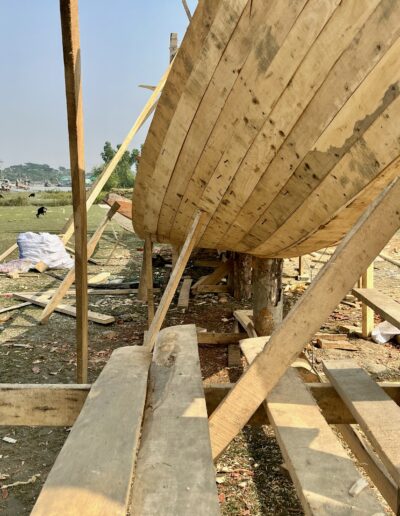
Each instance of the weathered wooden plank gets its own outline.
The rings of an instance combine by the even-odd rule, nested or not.
[[[218,344],[225,345],[230,344],[237,343],[248,336],[246,333],[227,333],[205,332],[198,332],[197,334],[198,344]]]
[[[204,285],[204,284],[198,286],[195,291],[197,293],[228,293],[229,289],[228,285],[223,285],[225,284],[219,285]]]
[[[384,319],[400,329],[400,304],[378,290],[373,288],[357,288],[352,291],[355,296],[364,303],[369,306]]]
[[[78,382],[87,383],[88,353],[88,315],[87,272],[87,222],[84,150],[83,110],[81,79],[81,55],[79,29],[78,0],[60,0],[60,7],[65,81],[67,109],[70,161],[72,188],[72,198],[73,212],[71,224],[75,232],[75,255],[76,285],[76,334],[77,356],[77,374]]]
[[[4,308],[0,309],[0,314],[18,309],[31,305],[31,303],[29,302],[25,302],[23,303],[22,303]]]
[[[132,474],[136,458],[147,388],[147,379],[151,356],[144,348],[134,346],[117,349],[113,354],[97,380],[92,387],[84,406],[50,472],[31,514],[36,515],[57,516],[65,514],[85,516],[100,515],[126,515]]]
[[[154,318],[149,329],[144,345],[151,350],[154,346],[156,340],[157,334],[160,330],[166,314],[178,286],[191,253],[196,244],[203,229],[207,217],[205,213],[198,212],[193,222],[184,244],[181,249],[177,262],[170,277],[166,288],[159,304]]]
[[[294,370],[288,369],[264,402],[270,422],[273,427],[287,466],[306,514],[350,514],[354,513],[369,514],[380,511],[381,507],[369,489],[364,491],[356,498],[349,495],[349,490],[354,483],[362,477],[323,417],[317,404]],[[260,343],[256,346],[243,341],[240,346],[250,365],[264,346]]]
[[[392,185],[383,192],[364,214],[342,242],[329,262],[319,273],[317,280],[313,282],[271,337],[269,344],[259,355],[239,381],[230,394],[210,418],[210,432],[214,458],[218,456],[231,441],[276,384],[294,358],[300,353],[303,347],[319,329],[332,311],[355,283],[365,269],[379,253],[400,226],[400,212],[398,208],[398,200],[400,196],[400,181],[396,180]]]
[[[257,334],[255,330],[254,325],[252,318],[253,312],[252,310],[235,310],[233,314],[235,318],[246,331],[249,337],[253,338],[257,337]]]
[[[132,503],[132,514],[142,516],[158,514],[185,516],[190,513],[209,515],[219,514],[219,509],[208,429],[207,414],[199,364],[196,330],[194,325],[185,325],[164,329],[159,333],[150,370],[150,391],[144,418],[142,436],[131,497]]]
[[[396,483],[400,486],[400,409],[378,385],[373,381],[371,377],[352,360],[339,360],[335,361],[324,361],[324,369],[327,376],[375,448]]]
[[[181,289],[180,291],[177,305],[180,307],[187,309],[189,304],[190,295],[190,291],[192,282],[192,278],[185,278],[182,283]]]
[[[192,289],[195,291],[199,287],[203,285],[215,285],[219,283],[223,278],[227,276],[230,270],[231,266],[231,261],[222,262],[212,273],[201,278],[193,285]]]
[[[88,310],[87,315],[88,313],[88,320],[96,323],[106,325],[111,324],[116,321],[113,316],[103,314]],[[32,296],[19,293],[14,293],[14,297],[24,300],[28,301],[36,305],[44,307],[47,305],[47,297],[41,296]],[[59,304],[55,309],[57,312],[74,317],[76,317],[76,307],[65,304]]]
[[[145,242],[145,250],[146,258],[145,263],[146,271],[145,269],[146,279],[146,286],[147,292],[146,296],[147,302],[148,326],[149,328],[154,317],[154,303],[153,280],[153,268],[152,264],[153,250],[153,246],[150,235],[146,235]]]
[[[362,336],[367,339],[371,334],[374,327],[374,312],[366,303],[362,303]],[[361,287],[364,289],[370,289],[374,287],[374,263],[371,263],[367,269],[361,277]],[[398,309],[399,317],[400,315],[400,306],[399,304]],[[400,322],[400,316],[399,319]]]
[[[73,425],[80,412],[88,394],[91,386],[83,384],[75,385],[8,384],[0,384],[0,426],[59,426],[64,427]]]

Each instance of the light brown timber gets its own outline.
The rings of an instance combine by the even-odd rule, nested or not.
[[[355,296],[369,306],[385,320],[386,320],[395,326],[400,329],[400,304],[386,295],[376,289],[354,288],[353,292]]]

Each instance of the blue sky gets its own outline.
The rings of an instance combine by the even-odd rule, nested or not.
[[[139,83],[156,84],[168,65],[169,32],[177,32],[179,44],[187,27],[188,21],[180,0],[79,0],[82,59],[83,104],[85,124],[85,157],[87,170],[101,162],[100,152],[106,139],[114,145],[121,143],[151,92],[137,87]],[[0,0],[0,161],[0,168],[29,161],[69,167],[68,146],[61,36],[58,0]],[[138,147],[145,139],[147,125],[139,133],[130,147]],[[188,3],[193,13],[197,0],[189,0]]]

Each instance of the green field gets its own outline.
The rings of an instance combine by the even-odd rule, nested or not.
[[[37,206],[20,206],[4,207],[0,206],[0,254],[13,244],[14,244],[19,233],[28,231],[37,232],[46,232],[58,234],[61,230],[72,212],[72,206],[58,206],[48,207],[47,213],[39,218],[36,218]],[[106,214],[107,210],[95,204],[90,210],[88,216],[88,232],[92,233]],[[109,224],[106,229],[106,233],[112,233],[111,225]],[[120,230],[119,226],[112,222],[118,233]]]

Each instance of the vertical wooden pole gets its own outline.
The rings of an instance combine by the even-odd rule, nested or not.
[[[83,117],[81,79],[81,58],[78,13],[78,0],[60,0],[60,7],[62,34],[68,125],[73,209],[75,236],[76,304],[76,329],[77,351],[77,383],[87,383],[88,353],[88,305],[87,282],[87,222],[84,153]]]
[[[153,281],[152,254],[153,245],[151,240],[151,236],[149,234],[145,239],[145,253],[146,257],[145,261],[146,279],[147,303],[148,311],[148,327],[150,327],[154,317],[154,304]]]
[[[173,245],[171,250],[172,258],[172,269],[174,269],[179,256],[180,250],[181,249],[177,246],[175,246]]]
[[[260,336],[271,335],[282,320],[283,314],[283,298],[282,281],[283,259],[271,259],[253,258],[253,274],[252,278],[253,290],[253,320],[256,333]]]
[[[299,256],[298,259],[298,268],[299,276],[301,277],[303,274],[302,260],[302,256]]]
[[[139,283],[137,298],[139,300],[145,302],[147,301],[147,296],[146,275],[146,250],[145,243],[143,249],[142,262]]]
[[[251,255],[246,254],[242,253],[234,253],[233,266],[233,292],[235,299],[247,301],[247,300],[251,299],[252,289],[252,259]]]
[[[370,336],[374,326],[374,311],[364,303],[362,305],[362,336],[367,339]],[[361,280],[361,288],[373,288],[374,284],[374,263],[371,263],[366,272],[362,275]]]

